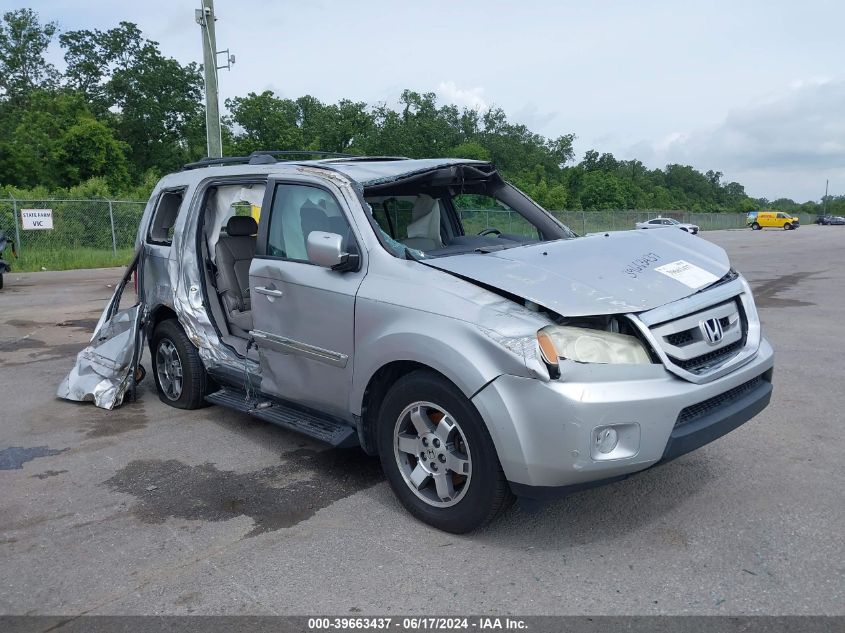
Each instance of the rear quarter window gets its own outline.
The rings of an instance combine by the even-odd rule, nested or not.
[[[184,199],[185,189],[164,191],[160,193],[150,222],[146,241],[151,244],[168,246],[172,244],[174,229]]]

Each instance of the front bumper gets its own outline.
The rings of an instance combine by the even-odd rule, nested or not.
[[[772,347],[763,338],[756,357],[726,376],[705,384],[694,384],[674,376],[659,365],[584,365],[568,363],[563,366],[563,379],[549,382],[506,375],[498,377],[473,397],[473,401],[486,422],[506,476],[516,494],[531,498],[557,496],[623,478],[686,453],[714,440],[743,424],[765,408],[771,398],[773,357]],[[613,459],[595,458],[594,429],[607,426],[626,429],[631,455]]]

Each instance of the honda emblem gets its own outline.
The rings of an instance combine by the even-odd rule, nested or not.
[[[712,345],[719,343],[723,337],[723,329],[720,320],[716,318],[712,318],[700,322],[699,326],[707,342]]]

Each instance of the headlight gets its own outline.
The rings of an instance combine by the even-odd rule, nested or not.
[[[583,363],[626,364],[651,364],[650,356],[640,341],[632,336],[584,328],[564,326],[548,326],[537,332],[537,338],[543,358],[548,365],[557,367],[559,359],[566,359]]]

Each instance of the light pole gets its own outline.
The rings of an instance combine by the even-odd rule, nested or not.
[[[222,68],[229,68],[235,60],[233,55],[229,56],[229,51],[223,51],[226,55],[226,65],[217,67],[217,58],[215,24],[216,19],[212,0],[202,0],[202,8],[195,11],[195,19],[201,28],[202,40],[206,112],[207,154],[209,158],[217,158],[222,157],[222,143],[219,104],[217,69]]]
[[[827,215],[826,211],[828,194],[829,179],[826,179],[826,184],[825,195],[823,201],[823,217]]]

